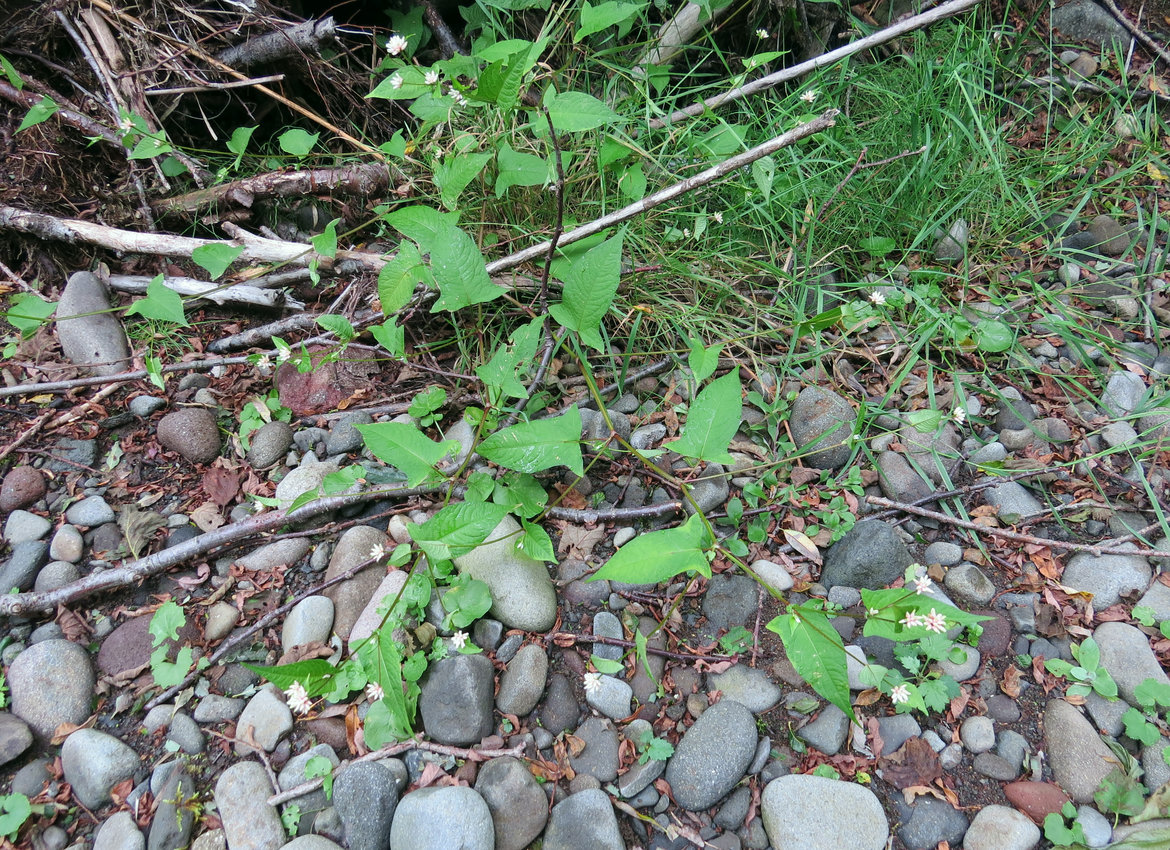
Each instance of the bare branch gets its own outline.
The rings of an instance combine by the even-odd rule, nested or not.
[[[336,24],[332,16],[314,20],[308,20],[288,27],[251,38],[244,42],[221,51],[215,56],[219,61],[238,69],[244,69],[258,64],[269,63],[288,57],[306,53],[319,55],[322,44],[335,42],[336,38]]]

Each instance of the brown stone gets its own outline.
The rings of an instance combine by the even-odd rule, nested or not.
[[[117,676],[131,673],[149,665],[153,642],[149,629],[151,615],[144,615],[126,621],[111,632],[104,640],[97,656],[97,667],[104,675]],[[190,617],[187,622],[178,632],[179,642],[173,642],[168,656],[172,661],[177,648],[193,641],[198,637],[199,630]]]
[[[203,464],[213,461],[220,453],[222,444],[215,415],[204,407],[182,409],[167,414],[158,422],[157,433],[158,441],[165,448],[181,455],[192,463]]]
[[[6,475],[0,485],[0,511],[7,512],[27,507],[45,496],[47,486],[45,478],[41,470],[28,466],[17,466]]]
[[[978,643],[978,650],[984,658],[996,658],[1006,654],[1011,640],[1011,624],[1001,613],[992,611],[978,611],[973,613],[993,617],[981,623],[983,630]]]
[[[1037,824],[1042,824],[1047,814],[1061,811],[1064,804],[1071,801],[1069,797],[1059,786],[1052,783],[1029,781],[1017,781],[1005,785],[1003,789],[1008,801]]]

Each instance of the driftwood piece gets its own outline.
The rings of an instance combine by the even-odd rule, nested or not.
[[[322,44],[336,42],[336,25],[332,15],[319,19],[305,21],[274,32],[266,33],[224,50],[215,55],[217,60],[238,69],[244,69],[258,64],[275,62],[284,58],[304,53],[319,55]]]
[[[219,208],[240,207],[250,209],[257,198],[278,197],[301,197],[326,192],[336,195],[374,195],[386,191],[391,181],[390,167],[382,162],[371,162],[330,168],[283,172],[271,172],[153,202],[152,206],[159,215],[193,214],[204,208]]]
[[[774,87],[785,81],[798,78],[818,69],[829,66],[847,57],[867,49],[881,45],[894,39],[970,9],[979,4],[982,0],[951,0],[943,5],[906,19],[863,38],[796,65],[758,79],[718,95],[711,97],[663,117],[651,120],[648,124],[650,129],[659,129],[701,115],[722,105]]]
[[[0,205],[0,229],[26,233],[48,240],[62,241],[70,244],[85,243],[97,245],[116,251],[154,255],[190,257],[197,248],[218,244],[232,245],[243,249],[236,261],[306,266],[315,259],[322,274],[331,269],[336,261],[348,260],[373,271],[379,271],[390,258],[386,255],[363,251],[338,250],[334,259],[317,254],[309,245],[259,237],[237,228],[225,226],[234,236],[233,240],[208,240],[175,235],[136,232],[75,219],[66,219]]]
[[[222,305],[230,303],[247,305],[273,309],[304,310],[304,304],[281,291],[273,289],[264,289],[244,284],[219,284],[181,276],[165,276],[162,281],[165,286],[183,296],[196,297]],[[126,275],[110,275],[109,285],[119,291],[144,295],[152,278],[148,276]]]

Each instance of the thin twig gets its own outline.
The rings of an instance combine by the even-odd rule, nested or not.
[[[834,126],[839,110],[829,109],[816,119],[798,126],[757,146],[622,208],[563,234],[558,242],[561,247],[566,246],[620,223],[712,182],[777,151]],[[547,240],[487,264],[487,271],[493,275],[540,257],[548,251],[550,244]],[[957,2],[978,2],[978,0],[957,0]]]
[[[558,632],[546,636],[546,642],[554,642],[559,639],[563,641],[571,638],[577,643],[605,644],[627,648],[637,648],[637,642],[628,640],[594,635],[581,635],[572,633]],[[713,662],[737,660],[735,656],[719,655],[704,655],[691,653],[679,652],[656,648],[647,645],[645,649],[647,653],[675,660],[689,661],[700,660]]]
[[[1113,0],[1103,0],[1104,4],[1114,17],[1120,23],[1139,41],[1165,63],[1170,64],[1170,54],[1139,26],[1131,21]]]
[[[41,393],[61,393],[75,388],[113,383],[124,383],[148,378],[149,374],[145,369],[104,376],[92,376],[53,382],[32,383],[0,388],[0,398]],[[237,356],[205,360],[175,363],[164,365],[160,371],[166,373],[185,371],[206,371],[218,366],[234,365],[249,362],[249,356]]]
[[[1084,544],[1032,536],[997,528],[992,528],[913,505],[870,495],[866,500],[871,504],[928,518],[946,524],[973,531],[982,536],[1028,544],[1043,546],[1054,549],[1081,552],[1088,552],[1096,556],[1105,555],[1132,555],[1136,554],[1148,557],[1170,558],[1170,552],[1155,550],[1140,550],[1135,548],[1107,545]]]
[[[660,129],[669,125],[698,116],[722,105],[774,87],[781,83],[833,64],[856,53],[885,43],[905,34],[965,11],[977,5],[982,0],[953,0],[936,8],[911,17],[859,40],[816,57],[807,61],[761,78],[673,113],[665,117],[651,120],[648,124],[650,129]]]

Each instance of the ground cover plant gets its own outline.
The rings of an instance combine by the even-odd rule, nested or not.
[[[142,295],[109,313],[126,324],[140,378],[165,395],[210,352],[228,352],[222,331],[264,324],[231,355],[201,364],[236,379],[215,426],[239,459],[269,422],[304,423],[348,407],[374,410],[349,458],[288,497],[277,482],[220,462],[201,480],[200,539],[161,549],[165,517],[123,513],[123,562],[43,594],[15,584],[0,614],[45,613],[150,577],[260,532],[302,533],[302,523],[382,499],[413,508],[397,546],[375,546],[347,575],[371,564],[402,577],[364,638],[306,658],[250,657],[248,667],[281,690],[294,714],[313,717],[345,705],[350,739],[361,752],[411,743],[419,729],[420,681],[444,658],[481,653],[470,633],[500,600],[464,563],[480,548],[503,545],[538,563],[557,565],[576,529],[619,522],[639,531],[618,547],[584,546],[590,581],[668,588],[649,634],[634,628],[621,661],[592,654],[580,680],[588,698],[610,678],[649,667],[653,638],[676,633],[692,598],[716,575],[750,575],[770,598],[754,630],[719,635],[720,662],[770,646],[810,688],[854,721],[864,709],[956,723],[975,694],[946,671],[968,659],[990,617],[938,595],[943,572],[913,563],[843,604],[817,584],[826,556],[885,495],[922,543],[940,526],[967,529],[965,559],[1002,572],[1001,588],[1042,592],[1071,654],[1023,665],[1038,687],[1077,699],[1119,696],[1089,629],[1102,619],[1138,622],[1166,654],[1151,613],[1126,598],[1102,610],[1062,581],[1058,551],[1099,548],[1091,530],[1125,509],[1143,545],[1167,534],[1161,432],[1142,422],[1165,411],[1157,378],[1138,402],[1116,410],[1115,373],[1154,374],[1164,308],[1167,136],[1157,65],[1105,48],[1073,74],[1056,43],[1032,38],[1047,9],[961,5],[881,46],[684,116],[676,112],[879,28],[873,18],[830,14],[818,46],[786,17],[712,2],[704,11],[716,19],[671,61],[649,54],[664,13],[652,3],[517,4],[484,0],[461,10],[460,42],[418,8],[356,30],[359,38],[315,45],[314,67],[338,94],[279,99],[281,121],[254,119],[254,92],[225,102],[210,140],[205,119],[166,120],[131,98],[95,127],[39,79],[41,68],[0,40],[7,99],[21,112],[12,137],[47,141],[80,127],[124,190],[102,199],[97,224],[48,194],[4,192],[0,223],[7,238],[5,373],[33,422],[0,460],[54,421],[49,394],[104,382],[46,368],[60,301],[31,238],[63,238],[76,256],[132,255],[117,272]],[[1011,459],[990,456],[974,465],[995,482],[1037,477],[1054,495],[1041,518],[987,509],[958,460],[961,440],[985,441],[988,427],[1025,398],[1086,428],[1098,405],[1141,427],[1134,439],[1059,440],[1049,430]],[[149,708],[182,699],[228,647],[204,655],[176,646],[195,601],[173,589],[151,603]],[[1143,787],[1133,759],[1102,783],[1098,805],[1117,824],[1165,815],[1160,791]],[[253,322],[207,304],[266,278],[286,286],[283,321]],[[1125,737],[1143,746],[1163,744],[1165,688],[1151,679],[1125,714]],[[809,436],[804,387],[827,382],[849,398],[847,412]],[[64,812],[16,794],[3,798],[2,832],[19,841],[23,825]],[[1134,222],[1110,233],[1125,261],[1094,253],[1107,237],[1075,241],[1070,224],[1097,216]],[[633,747],[636,762],[669,761],[679,740],[669,728],[645,728]],[[842,620],[894,646],[886,662],[851,655]],[[866,781],[877,761],[808,761],[806,773]],[[321,585],[287,590],[250,614],[254,633]],[[1047,840],[1067,846],[1085,841],[1073,811],[1043,820]],[[657,502],[619,508],[596,481],[662,491]],[[117,475],[142,448],[135,439],[115,439],[100,464]],[[918,488],[891,488],[891,445]],[[782,565],[787,589],[756,572],[761,558]],[[164,11],[138,10],[157,36]],[[123,388],[121,376],[100,390],[97,404]],[[331,782],[328,765],[316,764],[309,780]],[[641,440],[629,421],[662,431]],[[138,59],[164,47],[141,41]]]

